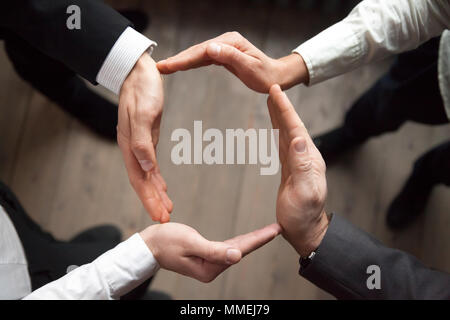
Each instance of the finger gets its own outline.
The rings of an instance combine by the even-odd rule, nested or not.
[[[281,228],[279,224],[275,223],[263,228],[234,238],[226,241],[225,242],[231,245],[233,245],[240,249],[243,256],[244,256],[259,248],[272,240],[281,233]]]
[[[158,71],[162,74],[171,74],[176,72],[179,71],[183,71],[191,69],[196,69],[202,67],[208,66],[216,63],[215,62],[208,59],[206,59],[197,63],[186,64],[186,65],[187,66],[182,69],[179,67],[178,71],[176,65],[177,63],[171,60],[175,57],[172,57],[167,59],[159,61],[157,64]]]
[[[225,43],[216,42],[212,42],[207,45],[206,50],[207,56],[212,60],[221,64],[228,65],[237,70],[247,69],[253,64],[259,60],[245,53],[233,46]]]
[[[162,200],[166,210],[167,210],[169,214],[172,212],[173,208],[173,203],[170,199],[167,194],[167,185],[159,172],[159,168],[157,167],[156,166],[155,170],[149,173],[150,181],[156,188],[161,200]]]
[[[155,171],[144,173],[144,179],[138,181],[137,185],[133,185],[147,212],[149,212],[153,220],[163,223],[169,222],[170,218],[169,211],[172,211],[173,205],[171,201],[168,197],[162,186],[158,180],[155,176]]]
[[[144,207],[154,221],[160,221],[162,216],[165,216],[164,212],[167,211],[163,205],[157,190],[155,186],[149,181],[150,173],[143,172],[129,146],[129,142],[118,132],[118,138],[119,146],[122,152],[125,164],[130,181],[138,196],[143,204]]]
[[[293,139],[290,145],[289,149],[288,164],[289,168],[294,184],[300,183],[306,179],[304,176],[308,174],[312,167],[312,160],[309,154],[308,149],[308,145],[304,137],[298,137]]]
[[[270,118],[273,129],[280,129],[279,126],[278,114],[276,111],[272,101],[271,100],[270,95],[267,99],[267,104]]]
[[[146,178],[139,180],[138,184],[135,189],[149,214],[157,207],[159,209],[156,209],[159,213],[157,220],[164,223],[170,221],[169,212],[172,212],[173,205],[166,193],[167,185],[162,183],[155,172],[157,167],[156,156],[151,143],[149,149],[142,144],[133,144],[132,150],[135,157],[139,164],[141,171],[144,170],[143,174]],[[161,208],[161,201],[164,206],[164,208]]]
[[[288,169],[286,165],[284,165],[286,161],[289,145],[289,140],[287,136],[286,131],[284,127],[280,128],[278,116],[279,112],[277,112],[276,108],[271,98],[270,95],[267,99],[267,103],[270,116],[273,128],[279,129],[279,156],[281,164],[282,164],[281,169],[281,178],[284,182],[288,176]]]
[[[155,168],[156,162],[156,156],[150,132],[151,125],[146,126],[142,123],[137,124],[133,121],[131,125],[131,149],[137,160],[141,168],[145,172],[149,172]]]
[[[207,57],[206,50],[207,45],[212,41],[219,41],[221,42],[226,41],[231,45],[233,40],[229,33],[225,33],[215,38],[208,40],[184,50],[173,56],[158,62],[157,65],[158,70],[163,74],[168,74],[189,69],[197,68],[202,66],[206,66],[214,63]]]
[[[157,66],[160,72],[164,74],[168,74],[178,71],[182,71],[212,64],[223,64],[235,66],[233,69],[246,67],[247,68],[250,63],[258,59],[245,54],[235,47],[238,47],[244,49],[249,46],[249,42],[237,33],[233,32],[227,32],[215,38],[193,46],[181,52],[174,56],[158,62]],[[228,46],[224,50],[223,46]]]
[[[269,96],[267,100],[267,102],[269,113],[271,120],[273,128],[279,130],[279,144],[280,160],[284,160],[282,159],[285,158],[287,151],[288,147],[288,143],[286,139],[286,134],[283,126],[280,129],[279,118],[279,112],[277,112],[276,108],[270,96]]]
[[[164,223],[170,221],[170,217],[169,212],[173,210],[173,205],[166,193],[167,185],[162,183],[160,178],[155,174],[158,166],[156,160],[156,156],[151,137],[146,130],[145,133],[141,127],[133,127],[132,132],[132,151],[141,168],[146,176],[145,180],[137,180],[139,181],[135,188],[145,208],[151,215],[152,219]],[[154,214],[151,212],[157,212]],[[147,141],[146,143],[142,141]]]
[[[157,175],[153,173],[152,175],[151,173],[151,183],[156,186],[158,193],[168,213],[172,212],[173,208],[173,204],[171,200],[169,198],[161,183],[157,177]]]
[[[278,114],[280,128],[283,128],[286,132],[290,140],[294,139],[294,138],[299,136],[310,137],[303,123],[299,117],[293,106],[286,95],[281,89],[279,85],[273,85],[270,89],[269,93],[272,101]]]
[[[164,208],[162,211],[160,221],[161,225],[162,224],[170,222],[170,215],[168,211]]]
[[[159,183],[160,184],[163,191],[167,191],[168,189],[166,181],[164,179],[160,173],[159,168],[157,167],[154,173],[155,177],[158,179]]]
[[[280,140],[285,149],[286,153],[287,152],[289,145],[290,140],[289,137],[286,126],[281,122],[280,117],[280,110],[279,108],[273,100],[273,96],[269,95],[268,99],[269,113],[272,113],[272,116],[275,120],[275,125],[278,127],[280,136]]]
[[[156,189],[147,182],[147,185],[143,184],[139,185],[135,189],[145,209],[150,215],[153,221],[164,222],[168,222],[166,216],[167,211]]]
[[[240,250],[236,248],[231,245],[224,242],[218,242],[210,241],[204,238],[199,234],[195,239],[191,239],[189,253],[190,255],[199,257],[209,262],[214,264],[225,265],[229,265],[234,264],[240,261],[242,254]]]
[[[151,131],[151,134],[154,147],[156,150],[157,145],[159,141],[160,129],[161,119],[161,115],[159,115],[155,120],[153,123]]]
[[[236,255],[236,264],[244,256],[260,247],[275,238],[279,234],[281,233],[281,227],[277,224],[273,224],[261,229],[255,231],[248,234],[242,235],[226,241],[223,243],[217,242],[214,244],[220,244],[221,247],[226,247],[223,245],[228,245],[235,249],[239,247],[241,253],[241,257],[238,261]],[[192,268],[195,272],[197,279],[203,282],[209,282],[215,279],[218,275],[224,271],[232,264],[228,261],[224,264],[220,259],[212,262],[205,259],[205,263],[200,263],[200,261],[191,261],[192,265]]]
[[[207,54],[206,55],[206,50],[207,42],[206,42],[193,46],[181,52],[174,56],[164,60],[158,62],[157,66],[160,73],[167,74],[173,73],[178,71],[182,71],[197,67],[200,65],[207,65],[212,63]]]

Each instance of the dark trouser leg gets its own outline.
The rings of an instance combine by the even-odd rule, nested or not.
[[[346,114],[344,126],[349,136],[362,140],[398,129],[402,124],[408,120],[421,123],[434,125],[448,122],[439,89],[437,69],[439,38],[434,38],[413,51],[400,54],[387,74],[377,81],[373,87],[357,100],[350,110]]]
[[[415,217],[424,212],[428,199],[434,186],[438,184],[444,184],[450,187],[450,141],[448,141],[432,149],[423,155],[415,162],[413,171],[400,192],[393,201],[388,210],[387,219],[388,225],[393,228],[400,228],[405,226],[409,223],[413,221]]]
[[[439,88],[438,81],[437,66],[439,42],[439,38],[434,38],[416,49],[399,55],[390,70],[356,101],[347,113],[343,125],[329,132],[314,138],[314,142],[321,152],[323,157],[328,164],[339,155],[365,142],[368,138],[398,129],[403,124],[408,120],[431,125],[448,123]]]
[[[17,72],[24,80],[30,83],[33,87],[58,105],[67,112],[79,120],[98,134],[108,139],[115,140],[116,135],[117,117],[117,106],[91,91],[79,77],[61,63],[43,54],[18,37],[10,34],[5,37],[5,49]]]
[[[396,61],[388,73],[382,78],[365,94],[356,102],[346,115],[344,126],[347,136],[362,140],[387,132],[396,130],[408,120],[420,123],[435,125],[449,123],[440,93],[438,81],[438,60],[439,38],[434,38],[415,50],[399,55]],[[450,144],[446,143],[431,150],[417,160],[412,173],[406,182],[403,188],[393,201],[388,210],[387,219],[388,225],[393,228],[402,228],[415,219],[419,214],[423,213],[434,185],[441,183],[449,184],[450,166]]]
[[[0,182],[0,204],[4,209],[10,218],[15,228],[22,243],[28,263],[28,267],[32,284],[32,289],[35,290],[65,275],[69,266],[73,265],[78,266],[92,262],[99,256],[117,245],[120,241],[120,233],[111,227],[95,228],[76,237],[73,241],[67,242],[57,240],[43,230],[30,218],[13,193],[7,186]],[[128,294],[125,298],[140,298],[146,291],[151,279],[150,279]]]

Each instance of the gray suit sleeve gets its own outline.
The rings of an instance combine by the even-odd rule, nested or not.
[[[339,299],[450,299],[450,275],[428,268],[412,256],[399,250],[388,248],[372,237],[337,215],[333,215],[327,232],[312,261],[304,268],[300,268],[300,274],[311,282]],[[367,283],[372,284],[374,272],[368,272],[368,267],[374,265],[379,267],[380,283],[380,289],[374,288],[369,290]]]

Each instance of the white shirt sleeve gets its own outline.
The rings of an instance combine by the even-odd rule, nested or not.
[[[309,71],[310,85],[314,84],[347,72],[369,62],[394,54],[414,49],[431,38],[440,35],[450,24],[450,0],[366,0],[358,4],[345,19],[335,24],[301,45],[293,51],[301,55]]]
[[[117,299],[135,288],[156,273],[159,268],[159,264],[139,234],[136,234],[131,237],[114,248],[106,252],[91,263],[81,266],[70,272],[63,277],[44,286],[28,295],[24,299],[38,300],[39,299],[96,300],[110,300]]]
[[[14,300],[19,299],[31,292],[31,282],[28,270],[28,266],[24,250],[21,242],[12,222],[2,206],[0,204],[0,300]]]
[[[122,85],[125,80],[137,61],[145,51],[148,51],[150,55],[157,44],[129,26],[120,36],[107,56],[97,75],[96,80],[97,82],[116,94],[119,94]]]

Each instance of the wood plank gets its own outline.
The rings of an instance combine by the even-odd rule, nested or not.
[[[50,210],[56,195],[60,182],[60,171],[62,167],[64,154],[66,151],[66,141],[71,120],[61,109],[50,102],[39,93],[34,92],[31,99],[29,109],[26,120],[23,127],[23,136],[20,142],[11,184],[12,189],[16,192],[19,198],[31,216],[40,224],[45,227],[49,226]]]
[[[175,74],[168,93],[164,119],[164,127],[159,148],[160,161],[163,172],[170,172],[166,175],[170,194],[175,204],[173,216],[174,221],[185,223],[195,228],[206,237],[212,240],[223,240],[234,236],[234,221],[240,196],[240,188],[242,181],[243,166],[227,166],[187,165],[175,166],[170,159],[170,150],[176,144],[170,141],[170,133],[177,128],[186,128],[192,132],[194,120],[202,120],[204,129],[211,128],[249,128],[249,111],[253,108],[256,95],[245,87],[225,70],[215,67]],[[239,31],[247,36],[258,45],[262,45],[267,14],[265,9],[258,9],[241,2],[235,1],[224,3],[201,1],[182,3],[180,17],[177,52],[192,45],[232,30]],[[223,285],[230,281],[237,284],[238,279],[227,278],[226,273],[210,284],[206,285],[177,275],[164,273],[159,275],[155,282],[155,287],[165,288],[177,298],[207,299],[212,298],[223,298]]]

